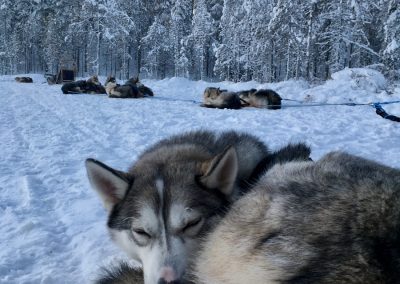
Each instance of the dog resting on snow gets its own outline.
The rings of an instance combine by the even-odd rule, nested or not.
[[[228,90],[220,90],[220,88],[211,87],[207,87],[209,88],[206,88],[203,95],[203,99],[204,103],[200,106],[211,108],[216,108],[225,109],[223,108],[232,109],[240,109],[241,107],[241,103],[240,98],[236,95],[238,94],[231,92],[226,91]]]
[[[109,213],[108,226],[111,237],[129,256],[143,265],[145,283],[168,283],[172,281],[186,281],[192,278],[188,270],[201,245],[203,238],[215,228],[230,206],[248,190],[264,172],[275,164],[290,161],[304,161],[309,159],[310,151],[308,147],[302,144],[290,145],[276,152],[272,152],[256,137],[244,133],[228,132],[217,134],[206,131],[196,131],[172,137],[161,141],[145,151],[127,172],[115,170],[96,160],[88,159],[86,165],[89,179],[93,188],[97,191]]]
[[[400,277],[400,170],[387,167],[366,159],[339,152],[329,153],[316,162],[308,161],[305,146],[295,149],[289,147],[271,159],[265,148],[250,137],[232,133],[230,139],[217,140],[211,133],[201,134],[192,133],[161,141],[144,153],[127,173],[114,170],[95,160],[87,160],[87,169],[91,183],[100,195],[110,213],[108,224],[112,238],[130,255],[142,264],[143,272],[124,264],[115,269],[107,269],[107,274],[98,283],[287,283],[396,283]],[[265,157],[262,173],[247,194],[241,196],[240,179],[247,180],[252,169],[257,167],[260,155]],[[290,156],[278,157],[284,153]]]
[[[243,91],[235,92],[229,92],[226,90],[222,90],[219,88],[209,87],[204,90],[203,96],[203,101],[204,103],[200,106],[211,108],[217,108],[238,109],[249,106],[258,108],[277,109],[281,109],[281,102],[282,98],[275,91],[268,89],[263,89],[259,90],[253,89]]]
[[[259,90],[251,89],[252,90],[236,92],[242,102],[242,106],[248,106],[260,108],[274,109],[275,110],[281,108],[281,102],[282,98],[275,91],[268,89],[263,89]]]
[[[15,81],[21,83],[33,83],[33,79],[30,77],[15,77]]]
[[[81,93],[94,94],[105,94],[106,92],[105,88],[103,87],[99,81],[98,76],[95,75],[86,80],[79,80],[74,82],[70,82],[64,83],[61,89],[62,89],[63,94],[77,94]]]
[[[115,77],[108,76],[105,83],[106,91],[110,98],[141,98],[147,96],[154,96],[154,94],[150,88],[144,85],[139,81],[138,77],[132,78],[127,81],[122,85],[117,84]]]

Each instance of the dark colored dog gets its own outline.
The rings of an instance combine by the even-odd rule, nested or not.
[[[140,93],[141,93],[145,96],[154,96],[154,94],[152,90],[148,87],[141,83],[138,78],[137,79],[136,77],[137,81],[136,85]]]
[[[19,82],[20,83],[33,83],[33,82],[32,78],[28,77],[15,77],[15,81]]]
[[[106,94],[106,90],[105,89],[100,83],[97,76],[95,76],[97,75],[93,76],[87,80],[81,80],[73,82],[69,82],[64,84],[61,89],[64,94],[76,94],[80,93],[95,94]]]

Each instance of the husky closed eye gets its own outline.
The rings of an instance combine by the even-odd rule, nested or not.
[[[132,233],[134,238],[138,243],[140,245],[146,245],[149,240],[151,239],[151,235],[148,233],[143,229],[138,228],[134,228],[133,230],[132,228]]]
[[[151,238],[151,235],[146,232],[145,230],[141,229],[133,229],[133,232],[139,235],[144,236],[150,238]]]
[[[184,233],[196,233],[193,231],[199,228],[200,228],[203,220],[203,218],[199,217],[199,218],[192,220],[187,223],[183,226],[182,231]]]

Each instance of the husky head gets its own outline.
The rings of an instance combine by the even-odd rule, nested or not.
[[[237,92],[237,94],[239,97],[239,98],[244,100],[249,99],[249,95],[250,96],[256,92],[258,90],[254,89],[249,89],[251,90],[246,90]]]
[[[108,76],[105,82],[105,86],[106,92],[108,95],[111,95],[115,93],[114,88],[118,85],[115,78],[116,77]]]
[[[106,80],[104,85],[107,86],[107,84],[111,83],[116,84],[117,84],[116,79],[116,78],[110,75],[109,75]]]
[[[87,81],[87,82],[92,83],[96,85],[100,85],[100,82],[97,75],[94,75],[90,77]]]
[[[88,176],[92,186],[100,196],[109,213],[108,226],[112,239],[126,252],[134,259],[143,265],[145,284],[168,283],[179,283],[186,282],[190,276],[187,271],[200,247],[202,239],[218,222],[229,204],[238,171],[238,161],[236,150],[230,146],[217,156],[195,146],[182,144],[184,145],[160,147],[142,156],[128,172],[117,171],[94,159],[87,159],[86,164]]]
[[[204,102],[206,103],[217,99],[221,93],[226,92],[228,91],[226,90],[221,90],[220,88],[212,87],[207,87],[204,92],[203,94]]]

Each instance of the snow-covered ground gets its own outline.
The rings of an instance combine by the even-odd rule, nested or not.
[[[249,132],[258,136],[273,150],[289,142],[304,141],[312,147],[312,158],[317,159],[329,151],[342,150],[400,168],[400,124],[379,117],[371,106],[341,106],[285,107],[297,103],[283,100],[283,108],[277,111],[249,108],[238,110],[220,110],[199,107],[205,86],[219,86],[233,91],[251,88],[273,88],[284,98],[313,103],[332,103],[351,102],[362,103],[400,100],[400,87],[389,94],[384,78],[376,71],[365,69],[350,69],[334,74],[333,79],[320,86],[312,87],[304,81],[290,81],[273,84],[223,82],[219,83],[195,82],[180,78],[165,79],[160,81],[144,80],[155,92],[156,97],[133,100],[110,99],[104,95],[62,95],[59,85],[48,86],[41,75],[32,75],[34,84],[15,83],[13,75],[0,77],[0,283],[89,283],[94,279],[100,266],[125,257],[110,241],[105,228],[106,213],[94,191],[89,188],[83,161],[89,157],[97,158],[113,167],[125,170],[145,148],[161,139],[180,132],[202,128],[218,130],[232,129]],[[400,116],[400,104],[384,105],[387,112]]]

